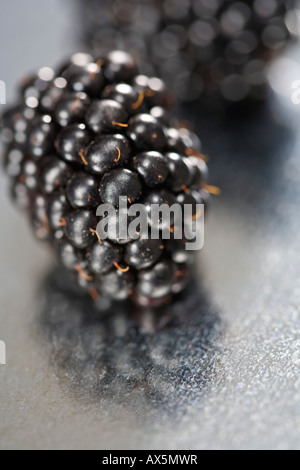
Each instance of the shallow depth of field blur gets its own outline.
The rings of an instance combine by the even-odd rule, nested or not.
[[[205,246],[197,258],[199,276],[183,296],[158,318],[147,312],[133,314],[121,306],[103,319],[94,308],[70,291],[50,252],[34,240],[26,221],[9,200],[6,176],[0,173],[1,210],[0,315],[0,340],[5,341],[7,350],[7,366],[0,365],[0,449],[7,449],[288,449],[299,449],[300,414],[299,395],[300,253],[299,249],[300,107],[300,45],[295,41],[269,65],[267,75],[271,90],[269,98],[263,103],[228,110],[217,104],[211,107],[191,102],[178,106],[178,114],[185,120],[191,120],[210,159],[211,183],[221,188],[223,195],[214,199],[206,225]],[[7,102],[13,103],[15,84],[22,75],[45,65],[53,65],[84,46],[81,6],[76,1],[50,0],[46,2],[11,0],[0,5],[0,77],[7,85]],[[297,28],[294,16],[290,21],[290,28]]]

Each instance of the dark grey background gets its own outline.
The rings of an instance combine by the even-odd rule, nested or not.
[[[124,306],[102,318],[89,300],[79,298],[55,267],[51,252],[34,241],[25,219],[19,215],[7,197],[6,178],[0,175],[1,206],[0,313],[0,338],[7,344],[7,366],[0,366],[0,449],[94,449],[164,449],[299,449],[300,348],[299,327],[300,283],[299,209],[300,205],[299,108],[290,104],[291,84],[298,74],[283,65],[284,77],[275,69],[272,81],[280,82],[286,97],[280,101],[274,97],[265,105],[243,114],[213,115],[200,108],[181,110],[182,115],[193,118],[206,152],[210,154],[211,182],[222,187],[222,197],[214,200],[206,229],[206,245],[199,257],[199,275],[186,294],[158,318],[150,314],[130,311]],[[75,1],[10,0],[0,5],[0,78],[7,83],[9,100],[13,99],[15,82],[23,73],[44,65],[52,65],[79,47],[77,33],[80,20],[75,13]],[[299,51],[288,52],[291,59]]]

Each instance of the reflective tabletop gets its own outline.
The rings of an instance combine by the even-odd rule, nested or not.
[[[6,177],[0,175],[1,209],[0,244],[0,339],[6,343],[8,364],[0,366],[0,449],[299,449],[300,415],[300,321],[300,185],[300,105],[286,106],[273,94],[266,103],[247,110],[209,111],[196,105],[179,110],[183,119],[192,119],[202,140],[205,153],[210,155],[211,182],[221,188],[222,196],[213,200],[206,226],[206,245],[197,258],[198,271],[185,293],[159,314],[148,311],[141,312],[127,304],[120,304],[111,311],[100,313],[90,299],[80,297],[47,248],[35,242],[25,219],[9,201]],[[0,27],[0,78],[6,81],[9,101],[14,97],[14,84],[23,73],[40,66],[52,64],[80,47],[76,30],[77,19],[72,3],[53,0],[46,2],[13,0],[1,6]]]

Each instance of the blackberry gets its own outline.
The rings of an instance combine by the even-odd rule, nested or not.
[[[110,297],[118,301],[127,299],[129,295],[132,295],[136,284],[135,277],[132,271],[123,272],[121,269],[116,270],[112,271],[105,275],[102,280],[103,284],[102,287],[104,292]]]
[[[37,239],[44,241],[49,241],[49,235],[50,237],[49,228],[47,213],[47,207],[48,203],[47,196],[43,194],[39,193],[35,193],[32,198],[30,202],[30,214],[29,214],[31,221],[32,227],[35,235]]]
[[[99,182],[97,177],[83,172],[79,172],[74,174],[70,180],[67,186],[67,196],[70,203],[75,209],[86,208],[91,208],[99,206],[101,202],[99,195]]]
[[[25,154],[21,147],[17,145],[10,145],[6,150],[4,155],[3,162],[3,166],[7,174],[11,177],[17,177],[21,175],[22,171],[22,165],[25,160]]]
[[[141,271],[138,276],[137,289],[137,293],[145,297],[162,298],[171,293],[173,286],[175,282],[176,274],[176,267],[171,261],[167,260],[166,261],[162,261],[155,265],[152,269],[146,270]]]
[[[185,158],[182,158],[182,156],[176,153],[169,153],[166,155],[168,159],[169,175],[167,181],[167,185],[175,192],[180,192],[185,187],[189,187],[191,180],[191,175],[190,170]]]
[[[101,181],[99,191],[101,199],[103,203],[111,204],[118,208],[119,204],[119,197],[126,195],[129,203],[133,203],[137,201],[140,197],[142,193],[142,185],[139,178],[137,174],[127,169],[116,169],[104,175]]]
[[[84,68],[86,66],[90,63],[94,63],[94,59],[92,55],[88,53],[84,53],[80,52],[74,54],[57,68],[57,77],[61,77],[68,68],[72,66],[76,66]]]
[[[25,160],[22,166],[21,170],[23,183],[24,183],[28,190],[33,190],[38,191],[39,187],[39,166],[37,162],[30,160]]]
[[[87,253],[88,265],[91,271],[92,272],[97,275],[101,275],[109,273],[114,267],[114,263],[121,263],[122,259],[123,252],[121,247],[106,241],[105,241],[100,244],[97,242],[89,249]]]
[[[7,111],[2,117],[2,141],[6,144],[12,143],[19,144],[23,146],[27,139],[27,135],[28,131],[32,124],[32,121],[36,115],[35,110],[24,105],[20,105],[12,108]]]
[[[130,266],[140,271],[141,270],[151,267],[159,260],[164,250],[164,246],[161,240],[142,239],[142,237],[137,241],[131,243],[126,247],[125,256],[125,262]]]
[[[40,116],[35,119],[28,133],[26,150],[36,158],[42,157],[44,155],[50,153],[53,149],[53,143],[55,136],[55,124],[50,116],[46,115],[47,116]]]
[[[139,99],[140,95],[139,91],[135,88],[127,84],[121,84],[123,83],[111,86],[107,86],[103,93],[103,97],[107,98],[119,103],[122,107],[122,109],[126,110],[128,114],[133,114],[139,112],[143,109],[143,103],[139,106]],[[123,122],[122,119],[118,121]]]
[[[118,50],[114,50],[108,54],[106,62],[105,73],[105,77],[109,82],[118,83],[118,82],[125,83],[131,83],[134,78],[138,72],[138,67],[135,61],[131,55],[123,51]],[[99,60],[102,61],[101,57]]]
[[[164,183],[169,173],[168,159],[162,154],[158,152],[153,151],[151,152],[147,152],[141,153],[135,156],[133,160],[133,166],[135,170],[145,182],[147,186],[152,187]]]
[[[124,123],[127,119],[128,115],[126,111],[122,105],[116,101],[112,99],[104,99],[100,101],[96,100],[92,103],[87,112],[85,117],[87,124],[92,131],[96,133],[112,133],[119,129],[120,132],[120,127],[119,123]]]
[[[134,142],[137,149],[140,150],[147,150],[150,148],[159,151],[163,150],[166,146],[166,138],[162,123],[161,123],[155,118],[148,114],[141,114],[134,117],[129,121],[127,134],[130,139]]]
[[[91,139],[92,133],[88,130],[84,124],[74,124],[61,129],[56,139],[55,144],[56,150],[59,156],[66,162],[84,166],[81,154],[83,149],[87,146]]]
[[[174,205],[177,202],[175,194],[168,190],[159,188],[161,189],[154,191],[149,191],[145,198],[142,201],[147,211],[149,226],[162,230],[168,227],[169,222],[162,220],[162,216],[155,220],[152,214],[152,206],[157,205],[161,206],[161,205],[165,204],[170,207]],[[169,224],[174,225],[174,217],[172,217]]]
[[[93,173],[102,176],[117,167],[121,166],[121,167],[125,166],[129,159],[131,149],[129,141],[125,137],[118,133],[117,134],[103,135],[97,135],[95,139],[91,140],[90,145],[88,145],[84,154],[84,159],[88,170]]]
[[[54,116],[56,121],[61,127],[65,127],[71,124],[84,122],[84,117],[89,104],[89,100],[87,95],[83,92],[77,93],[71,93],[71,92],[64,95],[58,100],[54,109]]]
[[[70,178],[72,173],[72,169],[63,161],[57,156],[52,155],[50,156],[44,156],[41,162],[40,167],[40,183],[41,187],[46,194],[52,194],[55,190],[65,186]]]
[[[25,184],[20,181],[19,178],[15,178],[11,180],[10,191],[10,195],[16,206],[19,210],[28,210],[30,205],[31,195],[29,190],[28,189],[25,185]]]
[[[54,231],[59,231],[62,227],[62,220],[65,220],[66,216],[73,210],[66,195],[64,191],[60,192],[61,191],[55,191],[49,198],[48,202],[47,213],[47,217],[50,228]]]
[[[55,73],[51,68],[45,67],[39,70],[37,74],[32,76],[26,77],[21,81],[19,91],[26,104],[30,108],[37,108],[42,95],[48,88],[50,83],[53,81]]]
[[[56,250],[59,258],[62,265],[69,270],[74,272],[76,271],[76,267],[82,265],[83,261],[84,252],[82,252],[72,245],[67,239],[63,238],[56,245]]]
[[[297,32],[295,26],[297,0],[218,0],[214,1],[200,0],[116,0],[109,1],[81,0],[80,19],[83,29],[83,39],[87,47],[94,52],[102,52],[115,46],[138,53],[143,69],[148,73],[157,72],[176,93],[180,99],[190,101],[203,96],[220,96],[230,102],[239,102],[248,97],[263,99],[268,92],[265,64],[286,45]]]
[[[44,91],[40,96],[39,101],[39,105],[40,109],[44,111],[45,114],[52,112],[56,105],[59,99],[61,98],[65,91],[67,84],[66,80],[62,77],[58,77],[53,80]]]
[[[187,202],[193,207],[207,199],[207,167],[202,158],[200,140],[185,128],[179,128],[176,119],[167,117],[172,114],[170,94],[161,80],[140,75],[134,60],[126,53],[116,51],[101,59],[87,54],[76,54],[57,69],[42,77],[40,73],[23,83],[17,106],[7,111],[2,118],[2,134],[4,138],[3,166],[11,181],[11,193],[18,207],[27,212],[35,235],[39,239],[50,243],[63,266],[72,273],[77,286],[91,294],[93,298],[123,300],[130,297],[142,305],[164,302],[183,289],[187,281],[191,257],[185,250],[185,241],[179,241],[170,235],[170,240],[162,240],[162,228],[172,233],[174,220],[153,220],[151,204],[171,206],[176,203],[183,204]],[[144,225],[136,220],[131,211],[134,202],[144,204],[147,217]],[[121,235],[119,231],[135,222],[134,234]],[[106,228],[107,240],[102,240],[98,231],[99,221]],[[147,237],[152,227],[158,230],[157,239]],[[110,204],[116,208],[112,215],[105,204]],[[119,205],[121,196],[127,203],[125,207]]]
[[[134,220],[129,215],[128,209],[122,208],[116,210],[115,214],[107,215],[102,219],[104,223],[108,223],[107,231],[108,240],[112,242],[113,244],[118,245],[126,245],[132,241],[129,235],[122,234],[122,237],[120,237],[120,231],[124,224],[127,223],[126,229],[128,234],[129,225]]]
[[[102,90],[105,83],[103,72],[101,65],[96,63],[91,62],[81,66],[73,64],[71,65],[63,72],[62,77],[67,81],[68,87],[72,92],[83,92],[91,96],[99,96]]]
[[[93,212],[86,210],[81,211],[76,211],[69,213],[65,219],[65,227],[64,231],[67,238],[75,247],[81,249],[88,248],[94,240],[94,233],[90,230],[95,230],[97,224],[97,220]]]

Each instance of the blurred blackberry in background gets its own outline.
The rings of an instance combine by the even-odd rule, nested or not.
[[[182,101],[193,101],[203,95],[207,97],[221,97],[230,102],[240,102],[249,97],[257,100],[265,98],[268,92],[268,88],[265,68],[267,63],[286,46],[293,36],[298,34],[296,6],[298,0],[250,0],[246,1],[224,0],[81,0],[80,21],[83,26],[83,37],[85,44],[90,50],[98,53],[116,47],[131,51],[139,57],[142,69],[149,73],[157,72]]]
[[[147,240],[141,231],[139,240],[119,239],[114,230],[108,230],[108,241],[102,241],[96,230],[99,219],[96,215],[97,207],[103,203],[113,204],[120,214],[119,196],[126,196],[129,208],[135,202],[144,203],[148,211],[151,201],[173,205],[176,201],[184,205],[187,197],[191,204],[206,202],[208,197],[207,170],[201,151],[201,144],[197,137],[170,116],[174,99],[160,79],[140,75],[136,63],[126,52],[114,51],[103,58],[81,53],[75,55],[55,71],[46,67],[22,82],[16,107],[7,110],[2,117],[1,123],[4,152],[3,164],[11,183],[11,193],[17,205],[28,214],[35,236],[41,240],[50,242],[63,266],[72,272],[77,285],[94,298],[122,300],[132,297],[141,305],[157,304],[168,301],[173,294],[180,292],[188,281],[192,259],[190,253],[184,253],[182,240],[175,240],[171,234],[170,240]]]
[[[149,60],[149,44],[156,35],[160,28],[161,18],[160,4],[162,0],[87,0],[89,1],[79,0],[79,21],[82,28],[83,38],[85,45],[94,53],[98,55],[105,54],[114,49],[120,49],[125,50],[139,58],[141,71],[147,75],[152,75],[154,72],[153,64]]]

